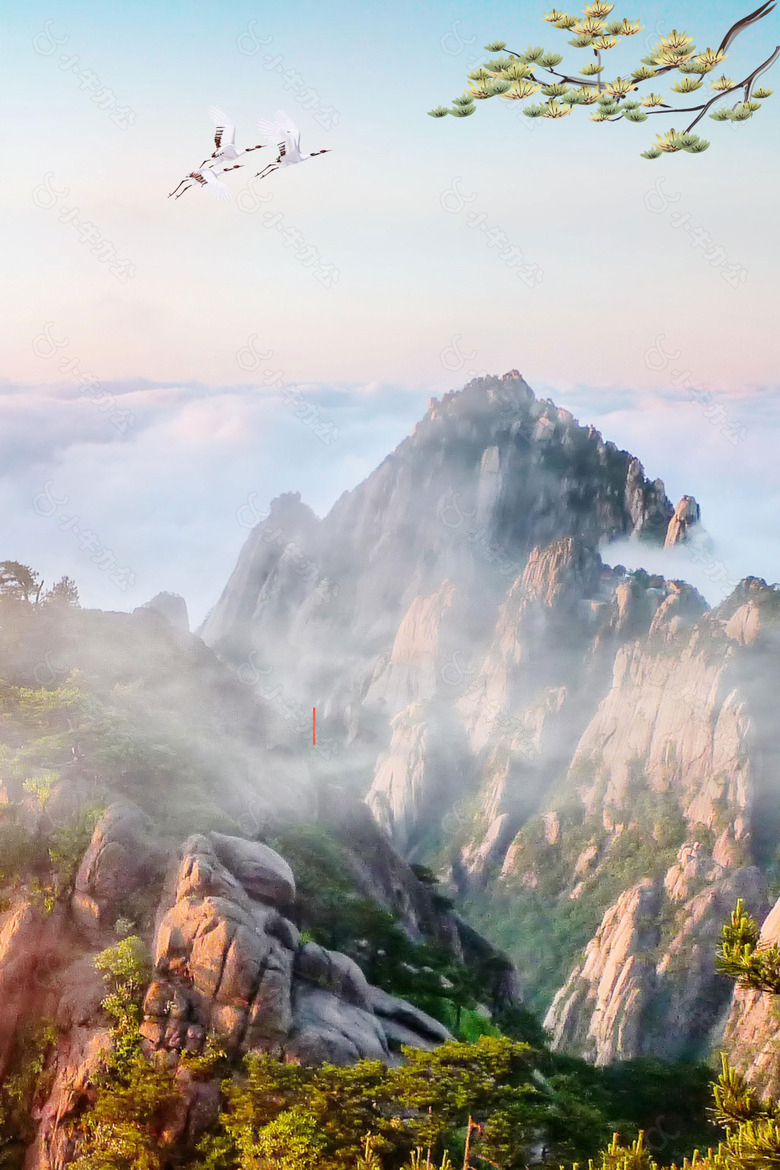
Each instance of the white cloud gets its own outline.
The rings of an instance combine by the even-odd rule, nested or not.
[[[321,515],[341,493],[363,480],[408,433],[426,408],[428,392],[381,385],[304,384],[299,388],[322,419],[334,421],[340,438],[326,447],[277,390],[245,386],[159,385],[135,381],[107,385],[105,389],[136,413],[136,426],[124,435],[72,384],[54,388],[0,384],[0,506],[4,519],[3,556],[32,563],[50,581],[66,572],[78,581],[85,604],[121,609],[133,607],[163,588],[183,593],[197,621],[217,599],[247,533],[235,515],[251,494],[261,510],[280,492],[295,490]],[[653,397],[618,388],[597,389],[580,386],[563,392],[537,387],[643,460],[648,474],[662,477],[673,500],[686,492],[697,497],[714,544],[713,558],[726,564],[729,580],[751,574],[780,579],[780,542],[775,528],[780,498],[780,470],[776,456],[780,425],[777,398],[768,392],[718,398],[730,416],[745,422],[746,439],[732,445],[683,392],[663,388]],[[606,558],[689,579],[711,601],[719,600],[718,582],[684,552],[664,554],[634,546],[604,553]],[[123,592],[96,563],[94,541],[137,575],[135,587]],[[67,499],[51,518],[37,514],[32,502],[47,482],[56,499]],[[78,517],[77,527],[95,534],[91,542],[67,529],[67,517]]]
[[[247,533],[235,517],[251,492],[261,508],[282,491],[297,490],[322,515],[342,492],[361,480],[403,438],[425,407],[425,395],[373,384],[364,387],[304,386],[299,388],[322,421],[331,420],[339,427],[339,438],[327,446],[314,435],[315,423],[301,421],[278,391],[251,387],[157,386],[135,382],[104,387],[137,415],[135,426],[122,435],[87,398],[77,396],[73,387],[0,387],[0,507],[5,518],[2,556],[25,561],[39,569],[49,581],[66,573],[78,580],[84,604],[123,609],[139,604],[163,588],[183,593],[197,621],[218,597]],[[92,558],[100,551],[84,535],[85,530],[135,574],[136,585],[123,592]],[[48,499],[65,500],[50,517],[39,514],[55,508],[45,500],[32,504],[48,483]],[[66,527],[74,517],[79,536]]]

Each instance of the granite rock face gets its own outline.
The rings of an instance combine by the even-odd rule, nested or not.
[[[154,969],[144,997],[141,1031],[146,1052],[172,1066],[183,1093],[180,1106],[165,1122],[161,1141],[197,1138],[215,1117],[219,1101],[219,1082],[201,1080],[180,1063],[181,1053],[200,1054],[210,1036],[236,1061],[247,1052],[268,1053],[293,1061],[350,1064],[364,1058],[396,1063],[404,1046],[432,1049],[452,1037],[444,1026],[409,1003],[371,985],[352,958],[305,940],[289,917],[296,896],[294,875],[286,860],[267,844],[216,832],[190,835],[177,849],[162,845],[144,812],[125,799],[110,806],[97,824],[78,873],[77,888],[70,906],[59,905],[50,916],[23,899],[0,916],[0,1076],[18,1029],[27,1018],[44,1015],[56,1022],[59,1036],[47,1058],[47,1089],[35,1106],[36,1135],[25,1164],[28,1170],[62,1170],[75,1156],[69,1126],[87,1103],[111,1036],[101,1002],[107,988],[93,961],[98,952],[116,943],[115,920],[142,904],[154,909],[134,925],[150,946]],[[339,823],[353,841],[374,842],[376,857],[355,858],[355,881],[381,902],[404,904],[406,923],[420,939],[432,933],[458,957],[490,948],[450,914],[435,910],[429,889],[402,862],[361,804],[349,821],[350,801],[342,799]]]
[[[700,507],[693,496],[683,496],[677,505],[668,526],[665,541],[665,547],[673,547],[688,540],[690,536],[690,530],[700,522]]]
[[[77,872],[71,904],[73,916],[80,929],[97,943],[107,932],[112,934],[114,925],[127,908],[129,895],[160,883],[168,858],[168,852],[158,839],[151,820],[138,806],[128,802],[116,802],[104,813],[97,825],[88,849]]]
[[[536,397],[516,370],[502,377],[477,379],[463,391],[435,399],[413,433],[355,490],[345,493],[322,522],[296,496],[286,495],[273,502],[269,516],[253,530],[224,593],[202,628],[203,639],[221,653],[240,659],[251,647],[270,653],[266,639],[284,633],[297,645],[318,638],[324,653],[339,645],[345,650],[391,652],[403,616],[448,581],[475,586],[483,581],[486,559],[495,566],[486,595],[473,601],[493,604],[523,568],[532,549],[571,536],[589,543],[631,535],[663,544],[674,509],[660,481],[648,481],[639,461],[604,440],[595,428],[579,426],[570,413]],[[272,535],[278,531],[283,542],[293,542],[320,572],[308,584]],[[339,590],[324,600],[321,579],[333,579]],[[406,622],[422,622],[415,610]]]
[[[273,523],[318,571],[308,586],[270,543],[262,523],[250,536],[231,581],[203,630],[205,640],[230,662],[258,652],[290,690],[316,709],[333,754],[313,767],[321,782],[333,781],[337,751],[375,816],[408,860],[435,865],[455,898],[478,899],[521,957],[531,890],[547,916],[566,921],[575,902],[583,924],[552,976],[544,963],[529,974],[536,1005],[555,1009],[561,1044],[607,1059],[636,1051],[645,1033],[649,1051],[669,1055],[671,1041],[645,1021],[693,1015],[674,1051],[703,1051],[718,1035],[725,991],[704,973],[706,947],[717,934],[725,900],[740,889],[760,901],[759,872],[770,862],[780,828],[772,781],[780,762],[780,738],[768,696],[780,687],[778,640],[780,591],[750,578],[714,610],[685,580],[690,555],[706,543],[698,502],[686,493],[676,506],[636,459],[550,401],[537,398],[516,370],[435,399],[411,435],[362,483],[317,521],[296,496],[272,504]],[[610,542],[628,539],[663,550],[667,576],[624,569]],[[624,942],[630,970],[617,992],[611,974],[599,973],[599,931]],[[675,972],[689,953],[703,1007],[693,1013]],[[655,942],[651,957],[633,944],[634,903]],[[593,1024],[593,1004],[603,1002],[613,1030]],[[595,945],[586,974],[579,957],[590,936]],[[317,577],[334,582],[338,590],[316,591]],[[270,586],[281,583],[285,609]]]
[[[622,894],[605,915],[582,960],[556,996],[544,1022],[556,1049],[580,1053],[599,1065],[648,1055],[672,1060],[707,1053],[714,1027],[728,1004],[733,990],[730,980],[716,973],[713,960],[722,925],[740,896],[753,905],[763,905],[766,891],[759,871],[753,867],[728,871],[707,857],[700,841],[685,845],[662,882],[647,878]]]

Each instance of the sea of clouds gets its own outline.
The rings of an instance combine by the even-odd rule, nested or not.
[[[407,434],[426,409],[428,391],[384,385],[299,385],[294,393],[275,387],[164,385],[135,380],[103,386],[116,405],[104,409],[76,383],[42,386],[0,383],[0,513],[3,517],[1,559],[20,560],[37,568],[48,582],[66,574],[76,579],[85,605],[128,610],[163,589],[183,594],[197,624],[219,596],[255,516],[260,519],[274,495],[294,490],[322,516],[342,492],[356,486]],[[662,477],[673,500],[690,493],[698,498],[709,541],[704,552],[650,550],[627,541],[603,550],[604,559],[691,581],[714,604],[745,574],[780,580],[780,461],[777,457],[780,423],[777,392],[753,388],[702,404],[683,388],[661,387],[654,395],[613,388],[536,386],[537,394],[550,397],[641,458],[650,477]],[[135,423],[124,428],[111,420],[118,411],[130,411]],[[738,440],[729,425],[740,423]]]

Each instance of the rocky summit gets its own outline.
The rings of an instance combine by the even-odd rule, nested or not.
[[[731,991],[710,957],[725,913],[741,895],[759,916],[766,914],[777,845],[775,692],[778,591],[752,578],[715,610],[685,580],[626,570],[609,554],[612,541],[626,538],[674,551],[701,531],[700,507],[690,494],[672,504],[661,481],[649,479],[639,461],[548,400],[539,400],[516,370],[434,399],[410,437],[320,521],[296,495],[280,497],[246,543],[231,579],[202,630],[203,639],[236,668],[254,654],[308,706],[315,705],[333,757],[318,760],[318,775],[338,774],[367,804],[403,856],[434,868],[471,921],[507,950],[518,965],[530,1002],[543,1012],[555,1046],[602,1063],[639,1056],[685,1058],[705,1054],[722,1033]],[[317,580],[307,581],[289,550],[317,568]]]

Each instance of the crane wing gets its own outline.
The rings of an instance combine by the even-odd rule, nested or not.
[[[204,174],[208,176],[206,180],[206,188],[210,194],[220,201],[228,201],[231,197],[231,192],[224,182],[211,172],[205,170]]]
[[[235,145],[235,127],[228,115],[219,107],[211,106],[209,110],[209,116],[214,123],[216,128],[215,133],[215,144],[218,149],[226,145]]]
[[[276,122],[283,131],[283,136],[287,141],[290,147],[296,151],[300,152],[300,130],[291,118],[283,111],[277,111],[275,117]]]
[[[260,134],[269,145],[277,145],[283,153],[287,148],[288,135],[292,135],[292,145],[298,150],[300,145],[300,132],[290,117],[284,111],[277,111],[272,121],[261,120],[257,123]]]

